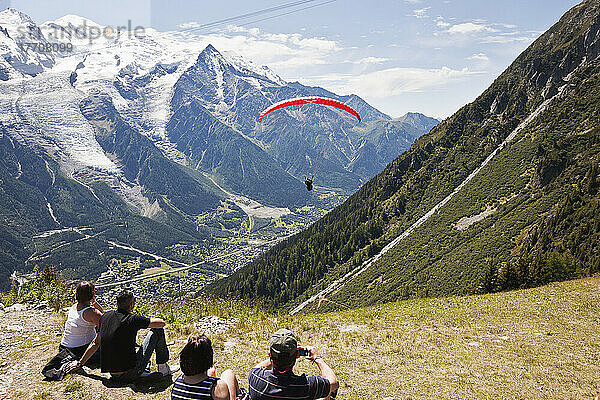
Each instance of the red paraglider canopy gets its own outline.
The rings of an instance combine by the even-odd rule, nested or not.
[[[274,104],[266,109],[260,114],[259,118],[259,122],[261,122],[262,118],[269,113],[278,109],[294,105],[315,104],[330,106],[343,110],[353,115],[361,122],[361,118],[357,111],[345,104],[339,101],[330,98],[318,97],[299,97],[285,100]]]

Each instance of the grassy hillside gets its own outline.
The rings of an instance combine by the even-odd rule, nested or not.
[[[598,215],[593,213],[599,197],[597,188],[600,147],[599,92],[600,69],[598,65],[600,18],[600,3],[586,0],[565,14],[561,20],[537,40],[477,99],[437,126],[340,206],[305,231],[281,243],[249,266],[209,287],[208,292],[262,298],[269,307],[289,309],[368,260],[450,194],[524,121],[546,101],[552,99],[547,108],[538,115],[432,218],[356,279],[351,280],[330,299],[345,306],[355,306],[411,297],[453,295],[533,285],[588,274],[594,271],[600,258],[598,246]],[[459,220],[471,217],[482,219],[461,230],[456,228]],[[561,215],[560,227],[556,229],[545,221],[553,215]],[[545,229],[543,244],[535,233]],[[486,211],[491,212],[486,219],[478,215]],[[535,253],[527,251],[528,246],[536,247]]]
[[[600,156],[600,93],[598,84],[600,68],[592,67],[577,77],[582,80],[577,89],[562,101],[557,102],[498,156],[456,196],[432,218],[362,275],[351,281],[330,299],[345,304],[367,304],[399,298],[461,294],[532,286],[591,274],[598,270],[600,259],[600,216],[598,209],[600,198],[597,181]],[[496,210],[493,214],[461,230],[456,227],[461,219],[480,214],[487,210]],[[568,119],[559,118],[561,113],[569,115]]]
[[[600,349],[598,342],[600,331],[600,277],[551,284],[533,289],[474,296],[437,299],[416,299],[345,311],[293,317],[268,314],[241,304],[219,301],[144,307],[142,311],[160,315],[169,320],[168,335],[175,342],[170,351],[176,355],[189,335],[199,333],[189,324],[208,314],[240,318],[238,324],[228,332],[210,336],[214,345],[217,372],[232,367],[247,389],[247,373],[251,367],[265,357],[269,334],[280,327],[288,327],[298,334],[302,344],[317,346],[342,381],[339,399],[444,399],[495,398],[542,399],[592,399],[600,393]],[[169,399],[170,393],[166,386],[157,393],[146,389],[106,388],[98,370],[92,371],[95,377],[73,376],[60,383],[42,382],[39,371],[58,346],[63,317],[57,316],[37,333],[22,331],[18,338],[7,324],[0,327],[0,337],[11,346],[0,372],[10,384],[10,399]],[[19,321],[19,314],[8,313],[3,316],[10,326],[29,323],[39,317],[33,310],[32,314]],[[302,360],[296,367],[296,372],[316,373],[315,366]]]

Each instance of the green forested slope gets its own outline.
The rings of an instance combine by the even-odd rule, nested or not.
[[[600,259],[600,217],[597,179],[600,150],[600,67],[594,66],[582,72],[578,88],[564,98],[560,99],[510,146],[502,152],[468,185],[430,220],[363,274],[349,282],[329,299],[347,305],[371,303],[390,299],[481,292],[526,287],[598,272]],[[469,217],[496,208],[497,212],[461,231],[455,227],[462,217]],[[568,114],[569,118],[560,119],[560,114]]]
[[[364,273],[330,296],[330,300],[349,306],[415,296],[442,295],[508,288],[589,273],[597,266],[598,253],[597,242],[597,192],[598,137],[599,71],[597,60],[599,53],[600,4],[587,1],[564,14],[563,18],[526,50],[480,97],[432,130],[344,203],[302,233],[280,244],[252,264],[206,289],[221,294],[229,293],[245,297],[260,297],[273,307],[288,307],[317,292],[327,284],[367,260],[449,194],[528,116],[545,100],[554,97],[548,109],[535,119],[466,186],[431,219]],[[486,210],[496,209],[495,213],[463,230],[456,229],[455,224],[462,218],[476,215]]]

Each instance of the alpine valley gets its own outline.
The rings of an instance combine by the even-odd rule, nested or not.
[[[479,97],[416,141],[409,150],[398,157],[342,204],[304,231],[280,243],[248,266],[206,288],[211,293],[235,295],[246,298],[262,298],[266,305],[293,313],[354,307],[416,297],[460,295],[536,286],[549,282],[590,275],[600,271],[600,201],[599,184],[600,140],[600,2],[589,0],[574,7],[518,57]]]
[[[415,113],[394,120],[355,95],[340,96],[321,88],[284,81],[267,67],[257,66],[232,53],[222,52],[191,35],[146,29],[141,37],[90,38],[88,27],[103,28],[92,21],[72,15],[39,25],[14,8],[0,12],[0,287],[6,289],[12,271],[30,272],[35,266],[54,265],[67,277],[95,279],[108,268],[132,261],[133,274],[176,267],[194,267],[204,277],[230,273],[269,244],[304,228],[348,197],[437,124],[437,120]],[[314,106],[280,111],[259,124],[258,115],[267,106],[290,97],[315,95],[333,98],[350,105],[362,115],[362,124],[336,109]],[[249,247],[249,255],[227,265],[204,261]],[[317,172],[314,191],[308,193],[303,184],[304,176]]]

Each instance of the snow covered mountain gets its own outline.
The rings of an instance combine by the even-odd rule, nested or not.
[[[89,226],[124,219],[142,217],[137,226],[159,224],[168,243],[202,237],[205,233],[196,223],[204,214],[216,215],[224,207],[231,212],[262,217],[292,213],[294,208],[321,201],[303,188],[302,177],[317,171],[316,190],[334,190],[348,195],[380,170],[428,129],[393,120],[356,96],[340,96],[322,89],[286,82],[265,66],[257,66],[232,52],[222,52],[194,37],[146,28],[141,36],[115,32],[95,37],[105,28],[83,17],[70,15],[39,25],[14,8],[0,12],[0,135],[7,157],[0,169],[0,177],[17,185],[26,184],[40,202],[28,206],[38,210],[25,233],[17,229],[19,214],[1,210],[12,221],[6,234],[27,250],[11,252],[10,262],[23,267],[24,258],[36,256],[29,239],[48,230],[74,229],[76,224]],[[262,109],[287,97],[323,95],[345,102],[358,110],[363,118],[363,125],[335,109],[314,106],[275,113],[259,125],[256,118]],[[40,186],[34,179],[24,183],[26,165],[35,165],[33,176],[48,175],[51,183]],[[140,240],[140,249],[160,253],[165,240]],[[119,213],[87,210],[83,205],[91,201],[101,207],[119,208]],[[107,230],[103,225],[111,240],[123,236],[123,231],[116,228]]]
[[[28,43],[35,41],[37,45],[45,47],[48,42],[39,27],[32,21],[30,17],[14,9],[9,9],[0,13],[0,80],[5,81],[11,78],[15,78],[25,76],[34,76],[45,69],[53,67],[55,62],[53,54],[39,51]]]
[[[375,146],[393,153],[376,162],[372,170],[355,169],[356,162],[372,154],[377,128],[363,129],[350,117],[334,109],[311,107],[281,112],[259,125],[256,117],[267,105],[294,96],[324,95],[346,102],[358,110],[366,124],[392,119],[373,108],[357,96],[339,96],[320,88],[285,82],[266,66],[259,67],[231,52],[221,53],[211,45],[204,47],[199,41],[149,29],[140,37],[131,36],[89,38],[92,27],[99,31],[102,27],[90,20],[72,14],[38,26],[26,16],[13,8],[0,13],[4,59],[0,74],[6,77],[5,91],[11,99],[3,104],[10,103],[27,117],[36,120],[39,129],[50,134],[63,152],[70,170],[91,167],[118,175],[119,169],[95,142],[92,130],[78,110],[77,103],[87,96],[108,95],[117,111],[130,126],[149,138],[170,159],[180,164],[198,168],[204,166],[194,157],[205,149],[191,149],[180,143],[174,143],[166,131],[174,112],[184,104],[193,101],[208,111],[207,117],[217,120],[259,148],[279,166],[278,179],[299,179],[317,169],[321,172],[319,186],[342,188],[349,193],[380,170],[394,157],[408,148],[415,135],[406,124],[393,122],[386,125],[388,144]],[[237,185],[217,175],[214,168],[204,168],[203,172],[213,175],[232,191],[245,194],[264,190],[246,185]],[[286,201],[280,202],[272,206],[287,206]],[[177,118],[188,118],[180,113]]]

